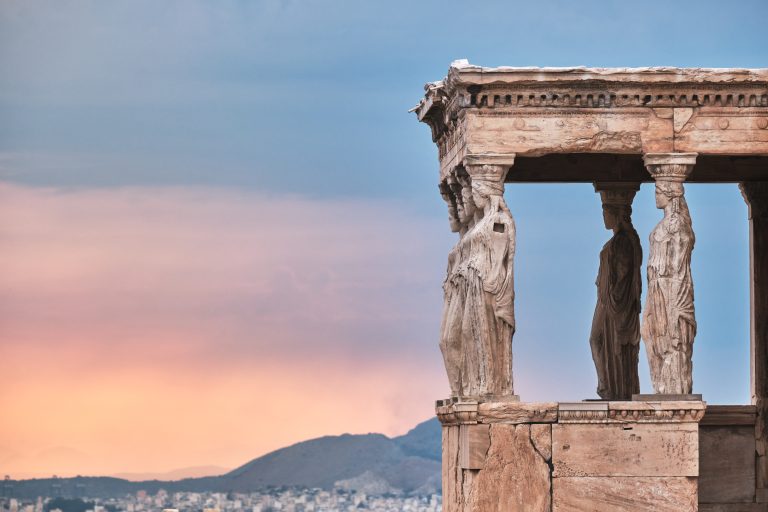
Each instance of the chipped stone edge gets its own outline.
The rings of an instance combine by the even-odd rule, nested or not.
[[[448,403],[439,400],[436,410],[437,417],[444,426],[483,423],[521,424],[532,423],[700,423],[708,405],[703,401],[616,401],[556,402],[470,402]]]

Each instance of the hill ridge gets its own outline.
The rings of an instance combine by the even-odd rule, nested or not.
[[[361,490],[375,495],[378,491],[425,494],[438,491],[440,483],[440,424],[433,418],[415,426],[405,434],[391,438],[381,433],[327,435],[299,442],[271,451],[221,475],[169,480],[131,481],[114,477],[85,477],[10,480],[4,483],[11,487],[10,494],[19,498],[33,498],[51,495],[55,484],[63,496],[109,497],[144,490],[152,494],[162,488],[169,492],[189,491],[194,492],[251,492],[270,487],[290,486],[329,489],[337,486],[350,490]]]

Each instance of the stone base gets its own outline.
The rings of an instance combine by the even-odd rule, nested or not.
[[[467,403],[438,406],[437,413],[443,425],[443,512],[573,512],[580,511],[603,512],[695,512],[698,506],[699,446],[699,422],[707,406],[701,401],[673,402],[650,402],[607,402],[541,403],[509,402],[476,404],[472,410]]]
[[[520,402],[520,398],[519,395],[506,395],[502,396],[467,397],[451,397],[447,399],[436,400],[436,408],[462,403],[465,404],[493,403],[514,402]]]
[[[632,397],[632,401],[651,402],[656,401],[702,401],[702,394],[635,394]]]
[[[700,511],[717,512],[764,512],[768,510],[768,505],[760,500],[760,491],[757,487],[756,468],[756,438],[755,425],[757,417],[757,407],[751,406],[714,405],[708,407],[705,415],[701,422],[699,431],[700,451],[699,501]]]

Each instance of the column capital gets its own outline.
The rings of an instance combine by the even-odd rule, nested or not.
[[[684,182],[691,172],[696,162],[697,153],[648,153],[644,155],[644,163],[648,171],[656,181],[663,181]]]
[[[768,218],[768,181],[750,181],[740,183],[739,188],[748,207],[748,219],[759,218],[763,219]]]
[[[614,205],[631,206],[636,193],[640,188],[640,182],[594,182],[593,185],[596,193],[600,194],[603,206],[610,205]]]
[[[463,162],[464,167],[473,182],[483,182],[490,185],[495,189],[499,189],[503,193],[505,178],[510,168],[514,165],[515,154],[483,153],[485,154],[469,154],[464,157]]]

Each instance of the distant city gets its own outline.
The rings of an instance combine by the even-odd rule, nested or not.
[[[435,417],[418,425],[404,435],[393,438],[378,434],[327,436],[302,442],[271,452],[222,475],[171,480],[130,481],[115,477],[89,476],[13,479],[9,475],[0,481],[0,512],[331,512],[366,511],[389,512],[439,512],[442,504],[440,485],[441,426]]]
[[[34,500],[22,500],[6,497],[0,498],[0,512],[242,512],[334,512],[365,511],[388,512],[441,512],[442,499],[440,495],[404,496],[394,494],[370,495],[362,492],[339,489],[327,490],[316,488],[275,488],[250,493],[181,492],[171,493],[161,490],[154,495],[141,491],[121,497],[107,498],[81,498],[39,497]]]

